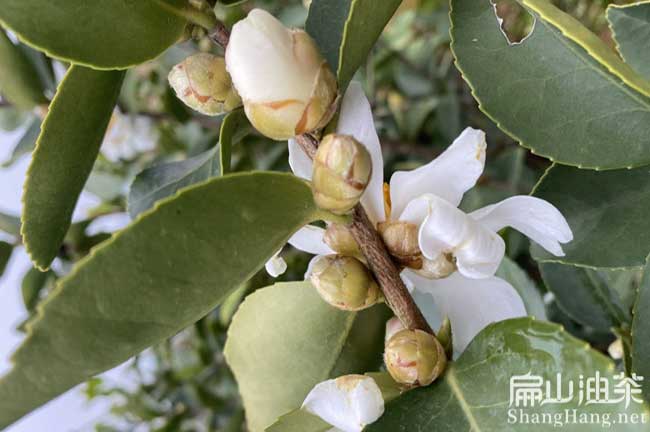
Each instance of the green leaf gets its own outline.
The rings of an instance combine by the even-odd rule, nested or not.
[[[24,306],[30,313],[35,311],[36,307],[40,300],[40,296],[43,289],[45,288],[49,281],[55,279],[55,274],[50,270],[46,272],[42,272],[36,268],[32,267],[25,275],[22,281],[21,290]]]
[[[11,257],[13,250],[13,245],[4,241],[0,241],[0,279],[4,272]]]
[[[340,311],[324,302],[313,287],[307,282],[281,283],[258,291],[247,297],[235,315],[231,324],[225,349],[226,359],[236,377],[246,410],[249,429],[253,432],[261,432],[282,415],[300,406],[308,393],[317,383],[346,374],[377,370],[381,363],[385,322],[389,317],[387,309],[382,305],[357,313]]]
[[[11,166],[23,156],[32,152],[35,147],[41,128],[41,121],[38,117],[34,117],[24,134],[14,148],[11,155],[1,166],[4,168]]]
[[[158,201],[172,195],[182,188],[205,180],[219,174],[220,169],[217,154],[218,149],[214,147],[206,152],[185,160],[157,165],[146,169],[136,176],[131,186],[128,199],[128,209],[130,216],[134,219],[141,213],[149,209]]]
[[[569,335],[557,324],[535,321],[529,317],[499,322],[490,326],[480,333],[456,362],[450,364],[444,376],[430,386],[409,391],[386,405],[386,412],[377,422],[367,427],[364,432],[385,432],[404,431],[413,432],[502,431],[553,430],[553,424],[510,424],[508,412],[519,410],[510,405],[510,380],[513,375],[533,374],[550,381],[555,389],[556,374],[561,373],[565,397],[569,380],[573,381],[576,389],[582,376],[586,378],[595,377],[596,372],[609,381],[611,389],[618,382],[612,379],[616,372],[613,361],[589,347],[587,343]],[[632,402],[627,410],[624,403],[579,405],[577,389],[572,400],[566,403],[539,405],[521,409],[529,415],[536,413],[541,417],[544,412],[552,418],[557,415],[564,419],[565,410],[577,410],[578,417],[583,413],[611,413],[611,419],[618,419],[618,413],[641,416],[646,410],[646,406]],[[575,422],[564,425],[571,431],[594,431],[594,424],[583,424]],[[641,430],[639,424],[616,424],[616,431]]]
[[[575,321],[603,332],[609,332],[614,327],[620,327],[629,323],[631,319],[630,312],[624,305],[617,291],[610,286],[607,274],[613,271],[591,269],[553,263],[541,263],[540,270],[545,284],[549,291],[553,293],[560,308]]]
[[[632,361],[631,368],[633,372],[645,377],[642,386],[644,396],[646,400],[650,400],[650,379],[646,378],[650,376],[650,327],[648,324],[650,321],[650,266],[646,266],[644,270],[643,277],[639,287],[634,309],[631,331],[632,347],[631,353]]]
[[[544,303],[541,295],[536,285],[524,271],[512,260],[506,256],[503,260],[495,275],[509,282],[516,290],[522,298],[527,314],[541,320],[547,319]]]
[[[306,24],[306,30],[314,38],[331,67],[336,70],[341,91],[345,89],[359,67],[365,63],[368,55],[386,25],[401,3],[401,0],[312,0]]]
[[[619,52],[627,63],[629,64],[637,71],[648,79],[650,79],[650,1],[643,1],[637,3],[626,5],[620,5],[610,4],[607,10],[607,17]]]
[[[567,256],[555,257],[544,251],[538,246],[533,246],[532,251],[535,259],[544,262],[554,262],[593,267],[636,267],[643,266],[650,250],[650,179],[647,168],[601,172],[577,169],[556,165],[549,169],[539,182],[534,191],[534,195],[550,202],[557,207],[566,218],[574,234],[574,240],[562,246]]]
[[[37,71],[23,51],[8,38],[4,31],[0,30],[0,93],[13,104],[24,110],[29,110],[40,104],[46,104],[47,100],[44,95],[44,90]]]
[[[0,10],[0,23],[18,35],[21,40],[34,48],[45,52],[51,57],[97,69],[125,69],[155,58],[181,37],[187,22],[182,13],[188,7],[185,0],[139,0],[135,1],[115,0],[104,0],[100,2],[83,0],[50,0],[46,2],[39,0],[3,0]]]
[[[0,212],[0,230],[6,233],[16,237],[20,236],[21,222],[19,217],[14,216],[5,214]]]
[[[28,172],[23,194],[22,232],[27,252],[36,266],[45,270],[56,256],[70,224],[76,203],[92,169],[118,97],[124,73],[115,71],[103,72],[72,65],[61,83],[43,124]]]
[[[208,313],[235,289],[251,277],[287,240],[300,227],[319,217],[320,211],[315,208],[308,184],[292,175],[276,173],[247,173],[216,178],[188,188],[157,204],[128,227],[97,247],[66,276],[38,309],[38,317],[28,325],[29,336],[13,357],[14,368],[0,380],[0,430],[36,408],[92,376],[114,367],[150,346],[170,337]]]
[[[650,164],[650,82],[643,80],[596,36],[571,17],[561,12],[546,0],[519,0],[536,19],[532,34],[519,44],[511,45],[500,29],[491,0],[452,0],[452,48],[459,68],[483,111],[497,123],[499,127],[535,153],[560,163],[589,168],[612,169]]]
[[[221,175],[228,174],[231,170],[232,147],[251,131],[251,127],[246,117],[243,109],[238,109],[226,115],[221,125],[219,143],[220,155]]]

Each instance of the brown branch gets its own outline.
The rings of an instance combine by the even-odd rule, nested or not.
[[[390,256],[382,239],[369,219],[362,205],[358,203],[353,212],[353,220],[349,227],[350,231],[357,242],[389,305],[395,314],[402,322],[404,326],[410,329],[419,329],[435,335],[412,298],[400,276],[400,271]],[[312,135],[301,135],[296,138],[297,142],[309,157],[313,159],[318,147],[318,142]]]

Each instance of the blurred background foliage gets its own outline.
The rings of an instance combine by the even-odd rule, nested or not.
[[[486,170],[477,187],[467,194],[461,206],[469,211],[515,194],[528,194],[550,163],[518,146],[479,111],[469,89],[454,66],[450,47],[447,0],[406,0],[385,31],[357,78],[363,83],[372,104],[386,162],[386,179],[394,170],[413,169],[439,155],[467,125],[487,131],[488,143]],[[187,109],[174,95],[166,80],[171,67],[196,51],[220,52],[200,28],[187,28],[187,40],[170,49],[158,59],[128,71],[117,109],[86,190],[102,200],[84,221],[72,225],[52,272],[28,271],[20,288],[29,313],[47,296],[57,278],[67,273],[73,263],[87,254],[91,248],[109,237],[99,223],[104,216],[126,213],[130,184],[143,169],[200,155],[217,145],[222,117],[208,118]],[[262,270],[211,314],[162,345],[145,352],[132,362],[132,383],[127,387],[95,378],[85,386],[88,398],[109,398],[113,409],[96,431],[207,431],[238,432],[246,429],[235,382],[221,354],[230,320],[245,295],[274,282]],[[565,324],[567,329],[605,352],[615,336],[574,321],[544,288],[537,266],[529,256],[528,240],[514,231],[506,231],[507,255],[528,274],[528,278],[544,298],[548,319]],[[271,141],[247,129],[236,138],[233,153],[233,170],[288,170],[286,145]],[[0,162],[5,169],[28,154],[34,147],[45,107],[32,112],[21,111],[0,98],[0,129],[25,131],[8,160]],[[290,26],[304,26],[309,0],[252,0],[229,6],[215,4],[215,13],[230,26],[254,7],[266,8]],[[626,4],[631,1],[585,0],[552,0],[557,6],[571,14],[611,45],[611,37],[604,14],[608,3]],[[521,40],[532,28],[530,16],[513,0],[498,1],[499,14],[504,20],[503,29],[512,41]],[[66,67],[21,44],[51,99]],[[640,280],[638,270],[598,276],[624,299],[630,298]],[[290,268],[279,280],[301,280],[309,258],[287,247],[283,254]],[[16,215],[0,214],[0,229],[20,241]],[[201,4],[203,0],[189,0]]]

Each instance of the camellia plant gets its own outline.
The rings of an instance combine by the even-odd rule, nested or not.
[[[82,382],[91,396],[110,394],[93,377],[134,357],[153,356],[164,366],[158,380],[169,379],[152,393],[174,401],[173,409],[161,404],[138,411],[141,418],[171,418],[163,430],[306,432],[412,431],[593,430],[602,427],[638,431],[650,428],[650,333],[645,315],[650,314],[650,272],[644,271],[650,247],[650,175],[650,1],[600,7],[602,23],[581,21],[549,0],[452,0],[438,16],[448,71],[453,63],[468,86],[466,107],[450,96],[430,98],[430,81],[445,75],[421,67],[440,47],[420,43],[425,22],[402,0],[314,0],[300,9],[306,12],[305,29],[287,25],[270,11],[241,2],[197,0],[0,0],[0,91],[3,105],[31,122],[14,154],[32,153],[19,219],[0,214],[0,228],[15,239],[0,244],[2,268],[15,247],[25,247],[34,267],[23,280],[24,303],[33,314],[21,327],[27,334],[0,383],[0,428],[5,428]],[[514,188],[467,205],[493,175],[489,155],[500,148],[497,138],[519,142],[509,173],[516,185],[532,163],[547,169],[531,191]],[[395,161],[386,137],[423,135],[436,109],[446,145],[415,164]],[[403,91],[376,91],[386,44],[400,62],[394,78]],[[83,223],[71,220],[82,190],[97,190],[104,200]],[[132,221],[112,235],[90,229],[99,218],[127,210]],[[487,118],[453,126],[450,112],[471,111],[474,99]],[[418,102],[406,106],[401,93],[408,93]],[[65,71],[58,84],[54,70]]]

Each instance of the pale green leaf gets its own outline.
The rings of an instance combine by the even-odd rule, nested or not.
[[[32,152],[35,147],[41,128],[41,121],[38,117],[34,117],[24,134],[14,148],[11,155],[1,166],[4,168],[11,166],[23,156]]]
[[[452,0],[452,47],[458,67],[470,85],[481,108],[506,132],[535,153],[561,163],[583,167],[609,169],[644,165],[650,163],[650,92],[650,83],[641,78],[598,38],[573,19],[545,0],[519,0],[536,19],[532,34],[520,43],[511,45],[499,26],[491,0]]]
[[[550,168],[535,188],[534,195],[550,202],[557,207],[566,218],[574,234],[574,240],[562,246],[566,256],[556,257],[544,251],[536,245],[531,249],[536,260],[546,262],[558,262],[591,267],[634,267],[643,266],[650,250],[650,177],[648,168],[599,172],[556,165]]]
[[[99,69],[124,69],[153,59],[181,38],[187,22],[183,15],[183,10],[189,6],[186,0],[138,0],[134,1],[116,0],[91,1],[83,0],[3,0],[0,7],[0,22],[19,36],[22,41],[58,59]]]
[[[646,400],[650,400],[650,366],[650,266],[646,266],[641,283],[640,282],[637,298],[634,307],[634,311],[631,332],[632,345],[631,354],[631,370],[646,379],[642,382],[643,393]]]
[[[143,214],[131,225],[97,247],[60,281],[44,303],[38,306],[38,317],[28,325],[29,336],[13,357],[14,368],[0,380],[0,430],[67,390],[93,376],[120,364],[141,351],[170,337],[208,313],[234,290],[256,273],[296,230],[321,215],[314,205],[309,185],[292,175],[276,173],[248,173],[216,178],[190,187],[159,203],[151,210]]]
[[[279,417],[300,406],[308,393],[319,382],[347,374],[377,370],[381,363],[385,322],[389,317],[387,309],[381,305],[359,313],[341,311],[324,302],[313,287],[307,282],[278,284],[258,291],[246,298],[233,319],[229,332],[225,350],[226,358],[237,380],[246,411],[249,429],[253,432],[260,432],[275,422]]]
[[[0,30],[0,93],[11,103],[24,110],[29,110],[40,104],[44,104],[48,102],[43,93],[44,89],[39,77],[38,73],[33,65],[23,51],[8,38],[4,31]]]
[[[368,55],[386,25],[401,3],[401,0],[312,0],[306,24],[307,31],[316,41],[332,69],[336,71],[341,89],[345,89],[359,67],[365,63]]]
[[[41,269],[46,269],[56,256],[70,224],[74,209],[98,154],[118,96],[124,74],[117,71],[97,71],[74,65],[69,70],[60,85],[43,124],[28,172],[23,194],[22,232],[26,248],[33,262]]]
[[[172,195],[182,188],[205,180],[219,174],[218,148],[214,147],[212,149],[186,160],[166,163],[147,168],[136,176],[131,186],[128,198],[128,208],[129,214],[133,218],[152,207],[157,201]]]
[[[0,241],[0,279],[4,272],[11,257],[13,250],[13,245],[4,241]]]
[[[553,293],[560,308],[575,321],[603,332],[609,332],[614,327],[619,327],[629,324],[631,319],[630,310],[626,308],[617,291],[609,283],[610,279],[606,273],[620,272],[624,271],[612,271],[591,269],[553,263],[540,263],[540,270],[545,284],[549,291]]]
[[[570,379],[577,388],[580,377],[591,378],[599,371],[601,377],[610,380],[610,389],[618,382],[612,378],[617,373],[611,360],[588,346],[585,342],[571,336],[558,325],[526,318],[521,318],[493,324],[480,333],[456,362],[450,364],[444,377],[427,387],[412,390],[387,404],[385,414],[375,423],[365,428],[364,432],[385,432],[406,431],[410,432],[513,431],[553,430],[553,424],[509,424],[509,410],[515,408],[510,406],[510,380],[513,375],[538,375],[556,384],[556,374],[560,373],[565,387]],[[582,413],[611,413],[611,419],[617,418],[618,413],[641,416],[648,408],[633,401],[626,410],[625,402],[606,404],[579,405],[577,390],[572,401],[560,404],[537,405],[533,408],[523,408],[525,413],[551,416],[558,415],[563,416],[566,410]],[[576,431],[594,431],[594,424],[579,424],[566,424],[567,430]],[[616,431],[640,431],[646,426],[631,424],[616,424]]]
[[[503,260],[495,275],[505,280],[511,284],[520,295],[524,303],[527,314],[541,320],[545,320],[547,317],[543,300],[540,292],[535,283],[530,278],[525,271],[520,268],[517,263],[506,256]]]
[[[0,212],[0,231],[2,231],[13,236],[20,236],[20,232],[21,224],[20,218],[12,215],[5,214]]]
[[[607,17],[609,21],[618,50],[626,62],[648,79],[650,79],[650,1],[644,1],[627,5],[610,5],[607,10]]]

